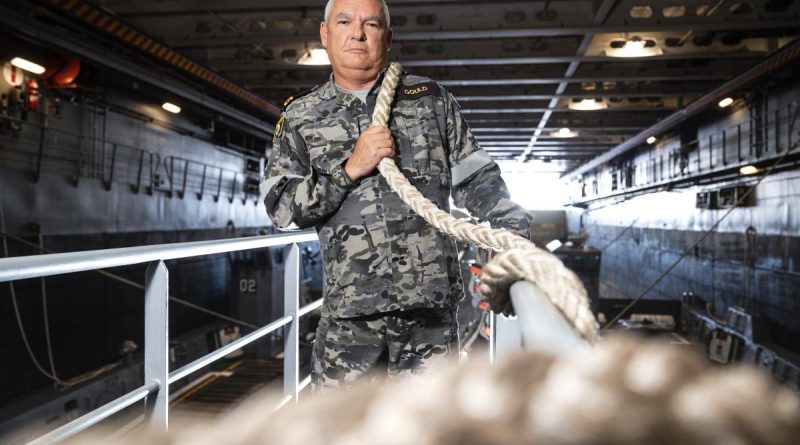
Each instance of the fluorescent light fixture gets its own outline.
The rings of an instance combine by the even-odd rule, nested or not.
[[[45,68],[42,66],[28,60],[18,57],[14,57],[10,63],[14,66],[37,75],[39,75],[45,72]]]
[[[560,129],[556,131],[551,132],[550,134],[552,137],[565,138],[572,138],[578,136],[578,133],[573,131],[570,129],[565,127]]]
[[[163,109],[171,113],[176,114],[180,113],[182,109],[178,106],[174,104],[167,102],[165,102],[162,106]]]
[[[305,65],[330,65],[330,61],[327,52],[324,48],[316,48],[308,50],[298,61],[298,64]]]
[[[663,54],[663,50],[655,44],[648,46],[648,41],[644,40],[639,37],[633,37],[625,42],[620,48],[609,48],[605,50],[606,55],[610,57],[629,58],[658,56]]]
[[[747,165],[740,168],[740,173],[743,175],[751,175],[759,173],[760,170],[756,167],[752,165]]]
[[[647,138],[646,142],[651,145],[655,143],[657,140],[655,136],[651,136]]]
[[[725,108],[731,105],[734,101],[734,99],[730,97],[729,97],[722,99],[718,104],[718,106],[721,108]]]
[[[587,111],[603,109],[607,108],[607,104],[601,99],[593,99],[589,98],[576,102],[571,100],[568,105],[569,109],[576,110]]]

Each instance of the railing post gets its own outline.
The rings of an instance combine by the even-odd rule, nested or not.
[[[518,318],[521,333],[525,349],[531,351],[544,351],[561,355],[587,350],[587,344],[577,335],[572,327],[557,307],[553,305],[541,289],[537,285],[525,280],[514,283],[509,289],[509,295]]]
[[[743,161],[742,150],[742,130],[741,123],[740,123],[738,124],[737,125],[737,152],[738,162],[742,162]]]
[[[168,427],[168,415],[169,397],[168,372],[168,270],[163,261],[150,263],[146,271],[145,278],[145,344],[144,379],[145,385],[155,381],[158,385],[158,392],[149,394],[145,400],[145,414],[150,428],[159,431],[166,431]]]
[[[711,134],[708,139],[709,147],[708,151],[709,155],[709,170],[713,170],[714,168],[713,157],[714,159],[713,144],[713,134]]]
[[[775,152],[777,155],[780,151],[780,123],[779,121],[780,117],[779,113],[779,109],[774,109],[774,126],[775,124],[774,133],[774,142]]]
[[[787,114],[786,133],[787,145],[786,143],[787,151],[791,146],[792,142],[791,138],[792,134],[793,124],[792,120],[793,114],[792,116],[791,102],[787,104]]]
[[[489,311],[489,325],[490,329],[489,348],[489,359],[490,363],[495,363],[496,359],[497,339],[497,314],[493,311]]]
[[[207,170],[208,164],[204,164],[203,167],[203,171],[201,183],[200,187],[200,191],[197,195],[198,200],[202,200],[204,195],[205,186]]]
[[[293,318],[284,329],[284,396],[291,396],[294,402],[298,402],[299,376],[299,321],[298,317],[299,307],[300,263],[299,247],[294,243],[284,247],[284,316],[289,316]]]
[[[43,154],[45,138],[45,133],[47,128],[46,124],[41,127],[38,149],[36,165],[33,175],[34,182],[38,184],[41,174],[41,169]]]
[[[722,144],[721,148],[722,152],[722,165],[725,166],[727,165],[727,135],[726,130],[722,130]]]

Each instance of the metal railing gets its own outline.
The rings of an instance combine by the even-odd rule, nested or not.
[[[151,428],[167,431],[169,420],[169,385],[285,326],[284,343],[283,397],[275,409],[297,400],[300,392],[311,383],[311,376],[299,379],[299,319],[323,305],[321,299],[299,308],[300,256],[297,243],[316,241],[318,236],[312,230],[265,236],[52,254],[4,258],[0,260],[0,282],[4,282],[139,264],[149,264],[145,273],[144,336],[144,385],[32,441],[27,445],[40,445],[60,442],[144,399],[146,424]],[[284,313],[281,318],[176,370],[169,372],[168,325],[169,282],[168,269],[163,261],[285,245],[284,288]],[[571,327],[536,285],[523,281],[511,286],[509,293],[518,316],[525,349],[571,354],[586,347]],[[489,361],[495,362],[497,353],[497,315],[490,313]]]
[[[668,144],[661,148],[649,150],[646,155],[632,157],[611,170],[610,174],[596,176],[595,181],[583,183],[584,189],[574,199],[574,203],[586,203],[594,200],[635,193],[683,183],[692,183],[701,179],[716,177],[728,178],[732,172],[736,175],[740,168],[749,165],[765,165],[782,158],[797,142],[800,107],[793,101],[782,106],[769,109],[758,116],[749,116],[731,125],[684,144]]]
[[[322,305],[321,299],[299,308],[300,256],[297,243],[316,241],[318,236],[312,230],[275,235],[231,239],[52,254],[5,258],[0,259],[0,282],[4,282],[131,265],[148,264],[145,274],[144,385],[32,441],[29,445],[51,444],[64,440],[144,399],[146,421],[150,427],[164,430],[168,428],[169,386],[217,360],[285,326],[284,345],[284,397],[276,409],[293,400],[297,402],[299,393],[311,383],[310,376],[299,381],[299,319]],[[174,371],[169,372],[168,325],[168,269],[163,261],[169,260],[279,246],[285,246],[284,289],[284,316],[271,323]]]
[[[134,194],[143,190],[148,196],[158,191],[181,197],[193,190],[198,200],[203,200],[204,196],[212,196],[215,202],[224,197],[231,203],[239,197],[244,205],[249,198],[256,205],[258,194],[253,190],[249,190],[247,182],[248,174],[247,170],[238,171],[212,164],[172,155],[163,155],[156,150],[130,145],[104,136],[100,137],[59,128],[55,126],[0,115],[0,142],[5,152],[3,161],[11,168],[30,171],[32,180],[38,183],[43,173],[66,175],[76,187],[82,178],[99,179],[106,190],[111,190],[115,182],[127,185]],[[247,156],[235,155],[243,162],[256,159]]]

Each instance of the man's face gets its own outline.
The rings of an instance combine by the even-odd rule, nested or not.
[[[364,75],[376,75],[386,64],[391,41],[391,31],[387,28],[381,2],[376,0],[336,0],[331,9],[328,21],[321,24],[320,30],[321,40],[327,51],[335,75],[362,77]]]

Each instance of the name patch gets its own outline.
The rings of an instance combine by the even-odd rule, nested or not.
[[[398,88],[397,95],[397,100],[415,99],[430,95],[439,95],[439,89],[436,83],[432,82],[425,83],[408,86],[402,85]]]

